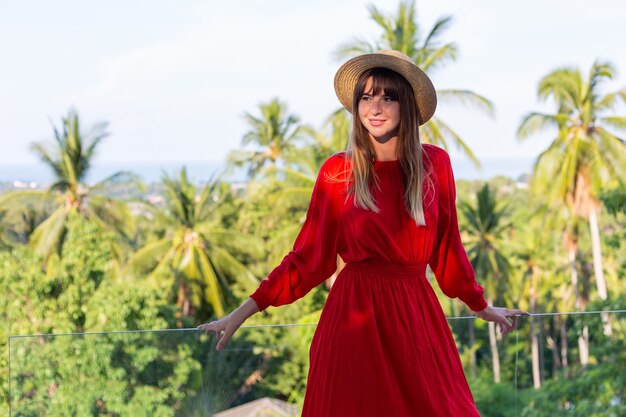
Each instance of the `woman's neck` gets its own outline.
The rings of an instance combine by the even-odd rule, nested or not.
[[[398,138],[397,136],[383,143],[378,142],[374,139],[370,138],[375,154],[376,160],[381,161],[392,161],[398,159],[397,150],[397,146]]]

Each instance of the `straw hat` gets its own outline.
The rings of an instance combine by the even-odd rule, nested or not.
[[[373,68],[380,67],[392,70],[403,76],[412,87],[420,117],[420,125],[426,123],[434,114],[437,102],[436,92],[432,83],[426,74],[411,61],[409,57],[402,53],[394,50],[382,50],[375,53],[366,54],[350,59],[339,68],[335,76],[334,83],[335,92],[340,102],[348,111],[352,112],[353,93],[358,79],[363,72]]]

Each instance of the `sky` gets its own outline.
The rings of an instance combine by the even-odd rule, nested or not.
[[[110,0],[105,2],[90,0],[22,1],[0,0],[0,167],[38,163],[28,144],[52,140],[52,129],[71,108],[77,109],[84,126],[107,120],[109,134],[98,150],[96,164],[132,165],[147,163],[195,163],[224,161],[229,151],[239,148],[247,127],[242,115],[246,112],[257,114],[258,105],[278,96],[304,122],[318,128],[339,105],[332,86],[334,74],[341,63],[333,57],[339,45],[361,38],[375,41],[382,32],[369,17],[367,6],[372,4],[389,15],[397,10],[397,0],[243,0],[235,1],[197,0]],[[619,74],[607,87],[607,91],[626,87],[626,24],[626,2],[619,0],[528,0],[520,3],[496,0],[417,1],[417,15],[423,31],[429,30],[438,17],[453,15],[454,21],[442,39],[458,44],[458,59],[430,76],[438,89],[465,88],[489,98],[497,108],[494,118],[456,103],[440,103],[436,114],[460,134],[479,159],[507,161],[534,159],[547,146],[551,137],[549,133],[518,142],[515,133],[523,116],[531,111],[552,111],[551,103],[539,103],[536,93],[538,81],[552,70],[566,66],[579,67],[586,74],[595,59],[612,61]],[[463,163],[463,155],[451,148],[453,159]]]

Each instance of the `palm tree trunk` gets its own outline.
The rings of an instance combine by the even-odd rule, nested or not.
[[[575,305],[578,310],[582,307],[582,302],[578,285],[578,272],[576,266],[576,248],[574,244],[571,244],[569,250],[569,257],[572,285],[574,289],[575,297]],[[588,363],[589,357],[589,347],[588,328],[586,325],[578,338],[580,364],[585,367]]]
[[[534,316],[530,321],[531,344],[532,364],[533,381],[533,385],[535,389],[541,389],[541,380],[539,360],[539,349],[538,336],[535,328],[536,326]]]
[[[540,381],[545,381],[545,346],[544,327],[541,319],[537,319],[537,339],[538,343],[539,365],[539,375]]]
[[[536,326],[536,318],[531,316],[530,324],[531,346],[532,363],[533,385],[535,389],[540,389],[541,387],[540,355],[539,350],[539,338]],[[531,295],[530,306],[531,314],[536,313],[537,299],[536,290],[534,284],[534,273],[531,277],[531,287],[530,291]]]
[[[496,383],[501,383],[500,366],[499,353],[497,343],[496,332],[495,327],[495,323],[490,321],[488,324],[489,334],[489,339],[492,357],[492,365],[494,381]],[[493,301],[491,297],[489,297],[488,305],[493,305]]]
[[[560,317],[559,320],[560,335],[561,343],[561,362],[564,372],[565,377],[567,378],[569,369],[568,368],[568,347],[567,336],[566,317]]]
[[[558,337],[559,325],[558,316],[553,316],[553,323],[551,327],[550,335],[548,337],[548,347],[550,348],[552,357],[552,375],[556,375],[561,365],[560,357],[558,351],[559,347],[558,342]]]
[[[493,322],[489,322],[488,326],[489,328],[489,337],[490,345],[492,356],[492,365],[494,380],[495,383],[501,383],[499,354],[498,350],[496,334],[495,329],[495,325]]]
[[[598,223],[597,212],[597,207],[593,206],[589,212],[589,221],[591,236],[594,271],[598,295],[600,299],[604,301],[607,300],[608,296],[606,284],[603,272],[603,265],[601,251],[601,246]],[[603,329],[605,335],[609,336],[612,334],[612,330],[609,319],[608,313],[602,313]]]
[[[578,338],[580,362],[583,367],[587,366],[589,362],[589,333],[587,324],[585,325],[581,333]]]
[[[182,327],[182,318],[189,315],[189,300],[187,287],[185,281],[180,281],[178,289],[177,302],[178,310],[176,314],[177,322],[177,327]]]
[[[576,266],[576,248],[574,244],[570,244],[568,251],[570,272],[572,285],[574,292],[575,306],[578,310],[580,307],[580,292],[578,286],[578,272]]]

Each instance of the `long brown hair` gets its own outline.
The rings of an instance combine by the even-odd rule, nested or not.
[[[359,103],[363,94],[368,79],[372,76],[372,91],[367,94],[377,95],[381,92],[400,103],[400,121],[398,133],[398,146],[397,151],[403,174],[405,191],[404,196],[405,204],[408,212],[418,225],[425,225],[425,218],[422,197],[424,192],[423,187],[423,179],[426,174],[422,157],[422,149],[419,137],[419,113],[411,86],[402,76],[395,72],[384,68],[373,68],[361,74],[355,87],[353,98],[352,132],[348,146],[347,154],[352,163],[352,167],[348,184],[348,194],[354,197],[355,205],[361,208],[380,212],[372,196],[371,187],[379,185],[372,163],[376,156],[370,140],[368,131],[362,124],[358,115]]]

